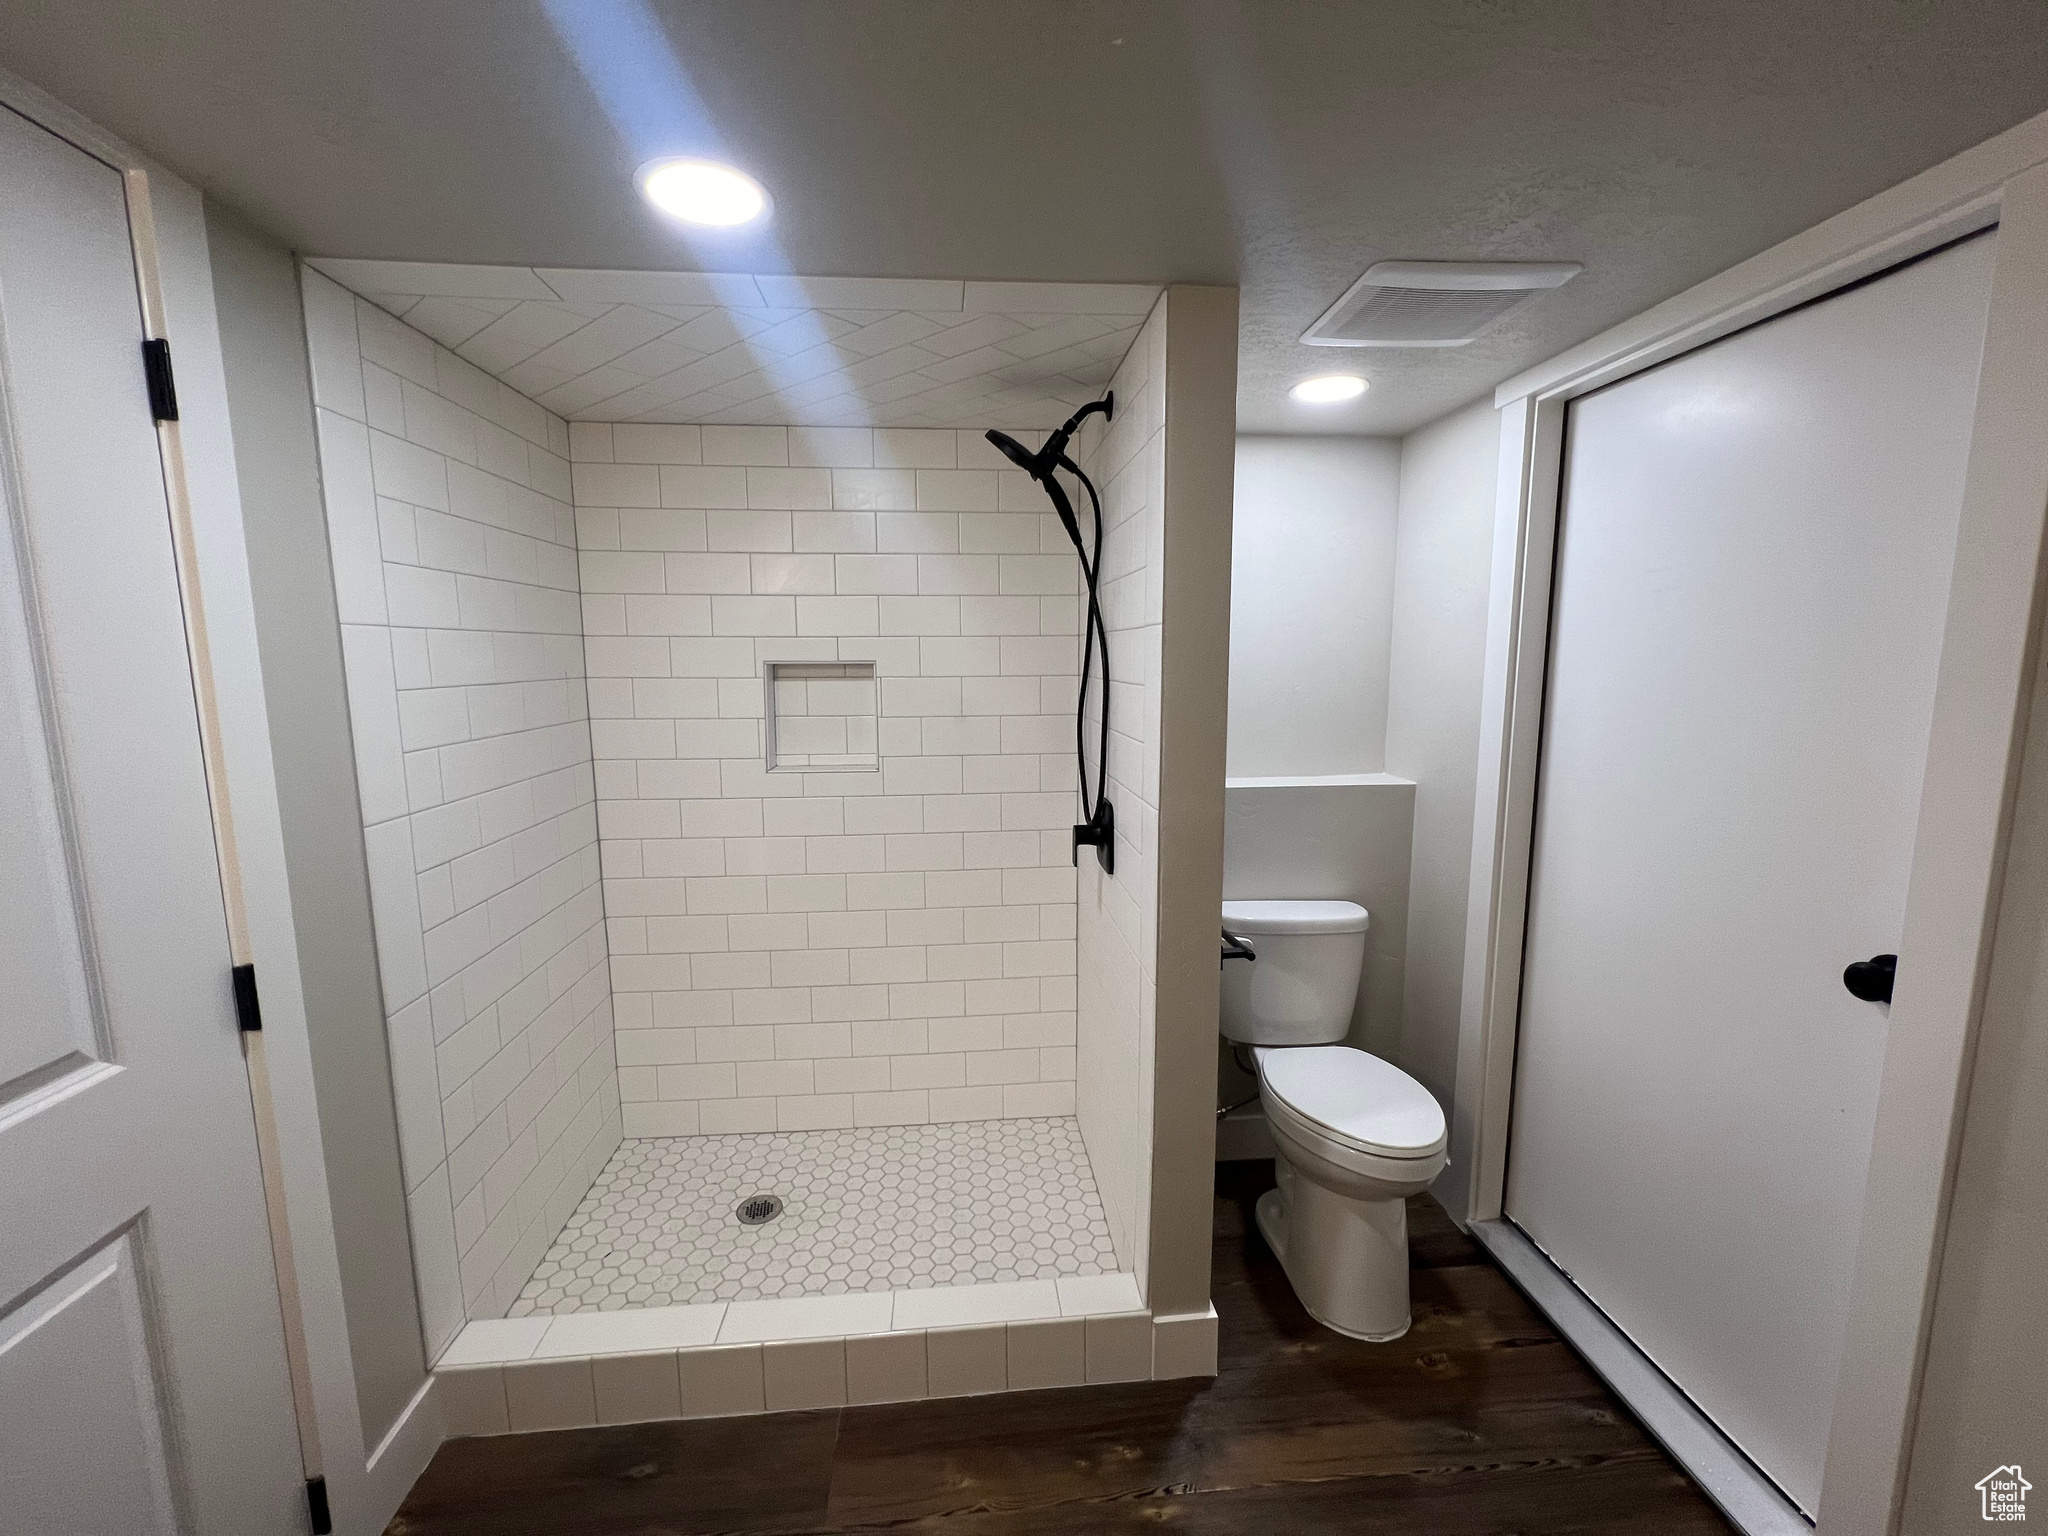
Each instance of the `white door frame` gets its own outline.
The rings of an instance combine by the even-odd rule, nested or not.
[[[1819,1521],[1824,1536],[1875,1536],[1895,1530],[1971,1052],[1990,950],[2042,610],[2041,569],[2048,524],[2048,113],[1961,154],[1500,385],[1501,447],[1452,1148],[1468,1222],[1502,1216],[1565,413],[1572,399],[1993,224],[2000,226],[1986,338],[1901,947],[1902,967],[1891,1023]]]

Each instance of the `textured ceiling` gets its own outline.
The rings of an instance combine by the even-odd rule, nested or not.
[[[1242,285],[1240,426],[1260,430],[1404,431],[1486,391],[1496,382],[2048,106],[2048,6],[2041,0],[1048,0],[230,0],[49,0],[0,6],[0,62],[151,152],[296,249],[317,255],[513,265],[1132,283],[1199,281]],[[1297,336],[1366,266],[1383,259],[1579,260],[1585,274],[1465,348],[1402,352],[1305,349]],[[777,199],[765,231],[685,239],[639,204],[630,173],[646,157],[685,151],[723,156],[755,172]],[[1347,363],[1374,384],[1357,403],[1313,414],[1286,402],[1287,384]]]
[[[315,259],[313,265],[550,409],[570,419],[680,423],[1051,428],[1106,384],[1160,291],[1144,285],[1045,284],[546,269]]]

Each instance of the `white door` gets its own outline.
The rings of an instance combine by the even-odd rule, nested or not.
[[[1889,1011],[1847,993],[1844,967],[1898,949],[1986,314],[1993,237],[1986,234],[1575,401],[1568,422],[1506,1201],[1508,1215],[1807,1512],[1818,1502]]]
[[[157,443],[141,370],[138,291],[120,174],[15,114],[0,108],[0,877],[0,1531],[10,1536],[270,1536],[307,1528],[249,1095],[231,1000],[229,956]]]

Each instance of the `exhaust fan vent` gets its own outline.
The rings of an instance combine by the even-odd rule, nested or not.
[[[1309,345],[1340,347],[1457,347],[1583,270],[1575,263],[1382,262],[1371,267],[1300,338]]]

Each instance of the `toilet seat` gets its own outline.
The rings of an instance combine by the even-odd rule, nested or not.
[[[1285,1121],[1298,1137],[1331,1145],[1335,1150],[1398,1162],[1414,1163],[1440,1155],[1447,1144],[1447,1127],[1441,1107],[1427,1089],[1392,1064],[1358,1049],[1333,1046],[1255,1047],[1263,1092],[1271,1116]]]

